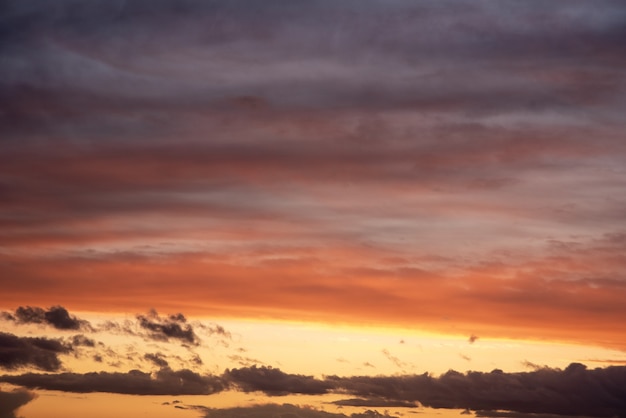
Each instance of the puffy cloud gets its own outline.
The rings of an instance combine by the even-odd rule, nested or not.
[[[333,404],[341,406],[369,407],[397,407],[414,408],[418,406],[415,402],[398,400],[393,400],[381,398],[351,398],[349,399],[343,399],[331,402]]]
[[[31,388],[62,391],[79,393],[102,392],[124,394],[147,395],[205,395],[215,393],[224,389],[220,379],[210,376],[202,376],[190,370],[184,369],[175,371],[168,368],[163,368],[154,373],[147,373],[136,370],[132,370],[126,373],[113,372],[94,372],[82,374],[76,373],[42,374],[29,373],[15,376],[1,376],[0,381]]]
[[[373,407],[412,407],[418,404],[428,407],[479,411],[484,415],[507,411],[516,414],[546,414],[603,417],[623,416],[626,412],[626,366],[612,366],[605,368],[588,369],[582,364],[572,363],[565,370],[542,368],[527,372],[506,373],[500,370],[489,372],[468,372],[464,374],[452,370],[436,378],[426,373],[421,375],[328,377],[322,379],[296,374],[290,374],[268,367],[255,367],[227,370],[220,376],[203,376],[186,369],[174,371],[166,367],[152,374],[135,370],[125,373],[93,373],[27,374],[0,377],[0,381],[28,387],[73,392],[106,392],[132,394],[208,394],[230,389],[248,392],[259,391],[271,396],[294,394],[320,395],[330,393],[350,394],[359,397],[332,402],[338,405]]]
[[[333,386],[332,383],[326,382],[309,376],[294,374],[290,374],[283,372],[279,369],[263,366],[262,367],[252,366],[253,367],[226,370],[223,376],[224,380],[232,385],[236,388],[246,392],[260,391],[272,396],[278,396],[296,393],[305,394],[321,394],[328,393]]]
[[[0,390],[0,418],[17,418],[16,411],[18,408],[26,404],[35,398],[35,394],[22,389],[17,389],[10,392],[7,392]]]
[[[418,402],[425,406],[436,408],[451,408],[487,411],[507,410],[522,413],[529,413],[569,415],[584,415],[602,417],[623,416],[626,412],[626,367],[614,366],[601,369],[588,369],[582,364],[572,363],[565,370],[544,368],[530,372],[506,373],[500,370],[495,370],[489,373],[477,372],[461,373],[450,371],[438,377],[434,377],[427,374],[410,376],[378,377],[349,377],[345,378],[329,377],[327,381],[335,383],[335,388],[365,398],[373,397]]]
[[[165,358],[165,356],[161,353],[146,353],[143,358],[151,362],[155,365],[161,368],[164,368],[169,366],[168,362]]]
[[[66,308],[59,306],[55,306],[51,307],[46,310],[39,307],[19,306],[13,314],[6,312],[3,313],[3,317],[8,320],[13,320],[19,323],[26,323],[45,324],[50,325],[59,330],[69,330],[90,329],[90,325],[88,321],[80,319],[74,316],[70,315]]]
[[[199,341],[191,325],[186,323],[186,318],[181,313],[164,317],[159,316],[157,312],[153,310],[147,315],[137,315],[140,327],[150,331],[150,337],[156,340],[167,341],[171,338],[177,339],[188,343],[197,345]]]
[[[296,418],[347,418],[347,415],[327,412],[305,407],[301,407],[289,404],[267,404],[248,407],[241,407],[222,409],[209,409],[206,413],[205,418],[229,418],[233,417],[250,418],[281,418],[285,417]]]
[[[61,367],[62,363],[58,356],[72,351],[71,347],[64,344],[59,340],[44,338],[20,337],[12,334],[0,332],[0,367],[10,370],[31,366],[46,371],[56,371]]]
[[[74,336],[70,339],[69,340],[72,346],[96,347],[96,341],[81,334],[79,334]]]

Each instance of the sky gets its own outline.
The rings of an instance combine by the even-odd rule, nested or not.
[[[626,24],[624,1],[404,0],[8,0],[0,3],[0,418],[95,417],[126,416],[236,418],[365,418],[468,415],[495,418],[626,417]]]

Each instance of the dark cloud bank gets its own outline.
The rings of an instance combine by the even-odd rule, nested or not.
[[[280,370],[267,367],[254,367],[228,370],[221,376],[202,376],[189,370],[174,371],[166,367],[153,375],[135,370],[127,373],[101,373],[24,374],[17,376],[2,376],[0,381],[31,388],[80,392],[105,392],[146,395],[184,395],[213,394],[229,388],[249,392],[259,391],[268,395],[344,393],[353,397],[336,403],[340,405],[367,406],[413,406],[418,403],[426,407],[439,408],[465,409],[488,414],[492,411],[510,411],[526,414],[545,414],[604,417],[626,417],[626,366],[588,369],[583,364],[573,363],[564,370],[544,368],[529,372],[507,373],[502,371],[461,373],[450,371],[438,377],[429,375],[329,377],[319,379],[309,376],[285,373]]]

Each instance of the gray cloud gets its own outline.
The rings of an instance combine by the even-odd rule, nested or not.
[[[410,376],[386,377],[353,377],[343,378],[329,377],[326,381],[335,383],[335,388],[365,398],[375,397],[408,401],[416,401],[425,406],[436,408],[452,408],[488,411],[505,410],[523,413],[540,413],[566,415],[584,415],[602,417],[623,416],[626,412],[626,367],[615,366],[602,369],[587,369],[584,365],[573,363],[564,370],[543,368],[531,372],[505,373],[497,369],[490,373],[470,372],[466,374],[450,371],[438,377],[433,377],[427,374]]]
[[[206,413],[205,418],[229,418],[234,417],[257,418],[281,418],[285,417],[300,418],[347,418],[346,415],[317,410],[310,408],[304,408],[289,404],[284,404],[280,405],[274,404],[267,404],[265,405],[258,405],[250,407],[240,407],[224,409],[209,409]]]
[[[310,376],[284,373],[279,369],[262,366],[263,367],[251,366],[253,367],[226,370],[223,376],[224,380],[232,385],[236,388],[245,392],[259,391],[272,396],[278,396],[296,393],[307,394],[322,394],[327,393],[331,390],[333,386],[332,382],[326,382]]]
[[[16,411],[17,409],[26,404],[35,398],[35,394],[22,389],[17,389],[10,392],[0,391],[0,418],[17,418]]]
[[[418,403],[427,407],[479,411],[484,415],[507,411],[516,414],[551,414],[563,416],[620,417],[626,415],[626,366],[588,369],[582,364],[573,363],[563,370],[543,368],[528,372],[506,373],[502,371],[460,373],[452,370],[438,377],[427,374],[392,376],[358,376],[346,377],[330,376],[320,379],[309,376],[287,373],[268,367],[255,367],[227,370],[220,376],[201,376],[189,370],[174,371],[164,367],[153,375],[135,370],[127,373],[95,373],[27,374],[0,377],[1,381],[32,388],[78,392],[105,392],[135,394],[210,394],[226,389],[232,389],[248,392],[260,391],[270,396],[280,396],[290,394],[310,394],[342,393],[359,397],[334,402],[338,405],[377,407],[410,407]]]
[[[102,392],[123,394],[146,395],[205,395],[215,393],[223,390],[223,386],[219,379],[211,376],[202,376],[190,370],[184,369],[175,371],[168,368],[163,368],[154,374],[142,372],[138,370],[132,370],[126,373],[96,372],[81,374],[75,373],[41,374],[28,373],[16,376],[1,376],[0,381],[31,388],[79,393]]]
[[[88,321],[79,319],[75,316],[70,315],[66,308],[59,306],[55,306],[51,307],[46,310],[40,307],[20,306],[13,313],[3,312],[3,318],[6,320],[12,320],[18,323],[27,323],[44,324],[52,326],[57,329],[62,330],[67,330],[90,329],[90,325]]]
[[[64,344],[59,340],[44,338],[19,337],[12,334],[0,332],[0,367],[11,370],[27,367],[32,367],[47,371],[55,371],[61,368],[62,363],[58,356],[72,351],[71,347]]]
[[[369,407],[395,407],[416,408],[417,406],[416,402],[396,400],[392,400],[381,398],[351,398],[349,399],[343,399],[331,402],[330,403],[341,406]]]
[[[137,315],[137,319],[140,327],[150,331],[151,338],[162,341],[167,341],[171,338],[180,340],[180,341],[196,345],[200,342],[191,325],[186,323],[186,318],[181,314],[172,315],[165,317],[160,317],[156,311],[152,311],[147,315]]]
[[[162,353],[146,353],[143,358],[151,362],[155,365],[161,368],[164,368],[169,366],[168,362],[165,357]]]

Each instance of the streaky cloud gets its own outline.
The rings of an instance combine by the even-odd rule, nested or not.
[[[116,372],[94,372],[82,374],[76,373],[42,374],[28,373],[15,376],[1,376],[0,381],[35,389],[54,390],[77,393],[86,393],[99,392],[138,395],[206,395],[222,391],[224,388],[219,378],[208,376],[204,376],[187,369],[175,370],[165,367],[154,373],[148,373],[137,370],[132,370],[126,373]]]
[[[226,370],[223,375],[224,380],[234,387],[245,392],[250,392],[259,391],[271,396],[279,396],[297,393],[302,394],[324,394],[329,392],[333,387],[333,383],[317,379],[312,376],[285,373],[279,369],[266,366],[253,366],[251,367]]]

